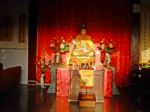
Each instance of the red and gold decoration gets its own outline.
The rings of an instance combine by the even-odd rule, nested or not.
[[[82,70],[78,71],[80,72],[80,87],[84,88],[93,87],[94,85],[94,71],[92,70]]]

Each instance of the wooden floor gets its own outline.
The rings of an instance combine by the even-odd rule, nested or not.
[[[127,89],[119,89],[121,94],[118,96],[114,96],[111,98],[105,98],[105,102],[103,103],[97,103],[95,108],[79,108],[77,103],[72,103],[68,102],[67,97],[56,97],[55,94],[48,94],[46,91],[46,89],[43,90],[38,87],[29,87],[26,85],[21,85],[8,91],[4,93],[0,93],[0,112],[150,112],[150,101],[149,97],[144,95],[139,95],[140,91],[132,91],[132,92]]]

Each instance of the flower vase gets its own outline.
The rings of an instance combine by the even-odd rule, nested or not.
[[[111,57],[109,53],[106,52],[106,56],[105,54],[106,58],[106,65],[109,65],[111,61]]]
[[[45,88],[44,83],[44,74],[41,74],[40,80],[40,84],[41,88]]]
[[[60,53],[57,52],[55,56],[55,62],[56,64],[60,64],[61,60],[61,58]]]

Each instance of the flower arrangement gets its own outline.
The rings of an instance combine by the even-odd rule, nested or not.
[[[56,52],[68,52],[69,50],[69,44],[66,42],[65,41],[63,37],[61,37],[61,42],[60,43],[52,42],[50,44],[50,48],[51,48]]]
[[[105,58],[103,63],[107,65],[109,65],[111,61],[111,56],[110,55],[113,51],[114,53],[114,48],[112,40],[110,40],[108,44],[106,43],[105,43],[104,39],[100,42],[100,46],[98,48],[101,52],[102,53],[103,53],[105,57],[103,58]],[[101,55],[102,55],[102,54],[101,53]]]
[[[54,58],[53,62],[56,64],[60,64],[62,61],[62,56],[66,54],[68,51],[69,53],[69,44],[65,41],[63,37],[61,37],[61,41],[53,40],[52,40],[50,44],[50,48],[54,51]]]
[[[111,39],[110,41],[107,46],[106,44],[103,39],[100,43],[100,47],[98,47],[99,49],[105,51],[106,53],[110,53],[109,54],[113,52],[114,48],[112,41]]]
[[[37,65],[40,67],[42,75],[43,73],[44,75],[47,69],[48,68],[49,68],[51,64],[51,60],[43,58],[42,58],[38,61]]]
[[[50,47],[53,51],[58,52],[59,50],[58,44],[52,41],[50,44]]]
[[[62,40],[60,46],[60,52],[68,52],[69,50],[69,44],[65,42],[65,41],[62,36]]]

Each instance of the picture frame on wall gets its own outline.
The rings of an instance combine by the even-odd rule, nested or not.
[[[19,13],[18,16],[12,15],[0,15],[0,48],[7,48],[22,49],[26,49],[27,47],[27,20],[26,13]]]
[[[12,36],[14,32],[13,31],[13,17],[11,16],[4,16],[0,15],[0,42],[3,41],[13,41],[13,37]]]

